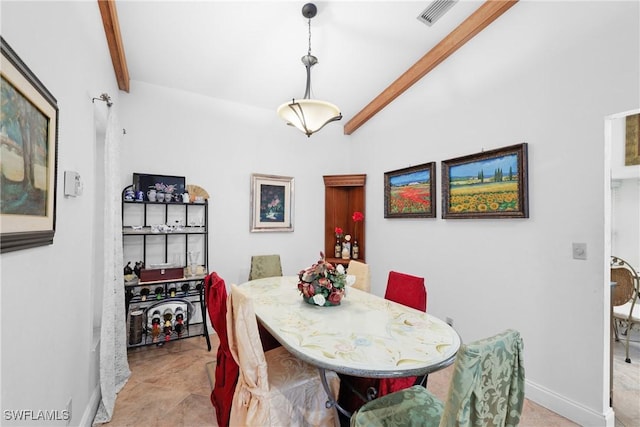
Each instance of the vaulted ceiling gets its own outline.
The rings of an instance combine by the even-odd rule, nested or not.
[[[301,13],[304,1],[168,1],[156,2],[121,0],[98,0],[120,90],[128,91],[131,80],[197,93],[211,97],[273,110],[283,102],[304,96],[306,73],[300,59],[308,50],[308,23]],[[346,135],[351,133],[441,62],[464,46],[466,42],[513,6],[518,1],[459,1],[441,18],[430,27],[417,19],[431,1],[332,1],[315,2],[319,12],[311,21],[311,53],[320,60],[312,70],[312,97],[333,102],[341,108]]]

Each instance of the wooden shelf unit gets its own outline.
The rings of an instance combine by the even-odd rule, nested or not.
[[[363,262],[366,258],[366,247],[365,224],[366,220],[365,203],[365,194],[366,174],[352,174],[348,175],[327,175],[323,176],[325,187],[325,212],[324,249],[326,258],[329,262],[347,265],[349,260],[338,259],[334,257],[334,248],[336,241],[335,228],[339,227],[343,229],[345,235],[349,233],[352,237],[351,243],[357,240],[359,247],[359,255],[358,260]],[[365,216],[364,220],[357,223],[353,221],[352,216],[355,211],[362,212]]]

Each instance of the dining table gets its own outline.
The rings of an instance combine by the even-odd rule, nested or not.
[[[297,287],[299,281],[298,276],[279,276],[248,281],[239,285],[251,295],[257,320],[294,356],[318,368],[322,382],[328,398],[327,405],[335,408],[345,415],[350,416],[350,412],[340,406],[328,387],[325,374],[327,370],[352,376],[371,378],[392,378],[414,376],[423,376],[448,366],[453,363],[461,342],[458,333],[444,321],[432,315],[349,286],[340,304],[335,306],[319,306],[305,302]]]

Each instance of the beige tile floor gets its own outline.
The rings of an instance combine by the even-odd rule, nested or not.
[[[215,360],[215,350],[218,344],[217,335],[211,335],[212,351],[208,353],[204,336],[171,342],[159,347],[153,346],[140,348],[129,351],[129,362],[132,374],[129,380],[118,396],[113,419],[103,427],[124,426],[149,426],[194,427],[217,426],[214,411],[209,399],[211,387],[204,365]],[[640,346],[636,345],[632,354],[632,364],[624,364],[623,345],[616,343],[614,361],[615,377],[623,380],[614,384],[614,407],[616,411],[616,427],[640,427],[640,389]],[[576,426],[576,424],[526,399],[521,420],[521,427],[553,427]],[[429,375],[428,388],[440,397],[446,396],[451,368]],[[616,408],[616,403],[631,407],[624,410]]]

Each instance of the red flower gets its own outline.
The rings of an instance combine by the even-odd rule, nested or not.
[[[335,229],[335,233],[336,235],[340,235],[340,237],[343,233],[343,229],[339,227],[336,227]]]
[[[352,218],[355,222],[362,221],[363,221],[364,217],[363,213],[358,211],[355,211],[353,214]]]
[[[343,296],[343,292],[336,289],[332,292],[330,294],[328,298],[329,301],[333,303],[339,303],[341,300]]]
[[[332,289],[332,285],[331,281],[327,278],[326,277],[322,277],[318,279],[318,283],[319,285],[328,289]]]

